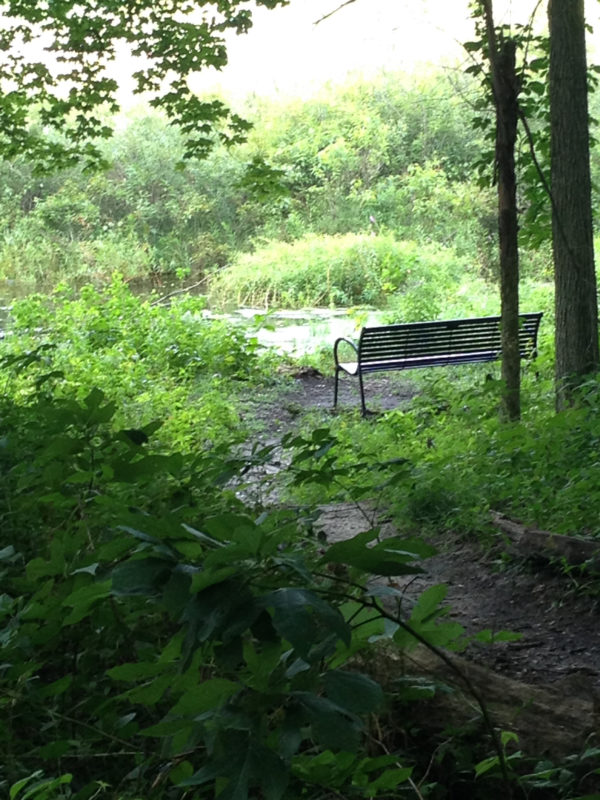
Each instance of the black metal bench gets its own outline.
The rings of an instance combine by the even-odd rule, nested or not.
[[[501,317],[492,317],[398,324],[363,328],[357,345],[348,339],[342,337],[337,339],[334,346],[335,374],[334,407],[337,407],[339,375],[343,372],[359,378],[362,413],[366,415],[363,378],[365,374],[383,371],[488,362],[498,359],[501,354]],[[521,358],[532,359],[537,355],[537,336],[542,312],[520,314],[519,346]],[[340,361],[339,349],[342,344],[352,347],[354,358],[350,361]]]

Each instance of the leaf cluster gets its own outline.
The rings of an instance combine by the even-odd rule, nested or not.
[[[184,132],[186,139],[185,157],[205,155],[213,143],[216,128],[221,124],[220,139],[232,143],[242,139],[249,125],[220,101],[201,100],[189,89],[188,78],[207,66],[221,68],[228,62],[224,34],[228,29],[238,34],[246,32],[252,25],[252,10],[239,0],[221,0],[217,4],[184,2],[166,3],[140,2],[133,4],[114,0],[54,3],[47,6],[8,0],[0,5],[4,20],[0,41],[3,57],[0,63],[0,79],[10,87],[0,101],[0,147],[5,157],[26,154],[41,172],[82,162],[87,168],[106,164],[102,152],[95,142],[113,133],[105,117],[118,111],[117,84],[110,68],[124,46],[135,60],[131,75],[135,93],[149,93],[152,105],[163,110]],[[285,0],[256,0],[255,5],[270,8],[284,4]],[[60,132],[61,138],[48,136],[44,131]]]

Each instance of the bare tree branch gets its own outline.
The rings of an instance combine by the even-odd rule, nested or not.
[[[314,24],[317,25],[325,20],[329,18],[338,12],[343,8],[355,2],[357,0],[346,0],[336,8],[330,12],[326,14],[317,20],[316,20]]]

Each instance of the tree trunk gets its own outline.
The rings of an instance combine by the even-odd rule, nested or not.
[[[597,294],[594,261],[589,150],[589,130],[584,5],[583,0],[549,0],[550,59],[549,84],[550,101],[552,214],[555,279],[556,345],[556,402],[558,411],[571,401],[574,388],[590,373],[599,369]]]
[[[501,280],[502,352],[502,376],[504,384],[503,409],[508,420],[517,420],[520,416],[520,361],[519,338],[519,272],[518,227],[515,165],[515,148],[518,118],[518,84],[516,76],[515,43],[509,39],[500,43],[497,61],[497,125],[496,158],[498,173],[498,214]]]
[[[502,376],[504,384],[503,401],[503,413],[508,420],[517,420],[520,416],[520,355],[518,331],[519,327],[519,272],[518,227],[515,163],[515,145],[517,136],[519,83],[516,74],[516,48],[514,40],[497,38],[493,18],[492,0],[483,0],[482,5],[485,17],[492,85],[496,114],[496,147],[495,151],[497,174],[498,200],[498,223],[500,254],[502,336]]]

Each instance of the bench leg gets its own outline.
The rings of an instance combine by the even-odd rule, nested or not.
[[[358,374],[361,402],[361,408],[362,416],[367,416],[368,412],[365,401],[363,379],[362,374],[359,369]],[[334,410],[337,406],[338,398],[338,391],[339,377],[341,370],[336,369],[335,375],[334,386],[334,401],[333,406]]]
[[[367,410],[365,402],[364,391],[363,378],[361,370],[359,368],[358,374],[360,390],[361,402],[361,411],[363,417],[367,415]]]
[[[334,401],[333,406],[334,410],[337,406],[338,398],[338,384],[340,369],[336,368],[335,376],[334,389]]]

